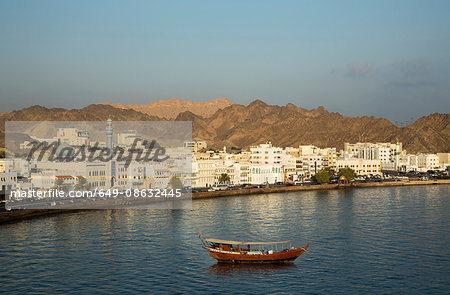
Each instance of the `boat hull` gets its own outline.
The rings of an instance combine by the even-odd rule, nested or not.
[[[306,248],[295,249],[284,252],[262,255],[254,255],[235,253],[227,252],[229,253],[220,252],[210,248],[205,248],[212,257],[218,260],[218,262],[231,263],[291,263],[297,258],[304,252],[305,252]]]

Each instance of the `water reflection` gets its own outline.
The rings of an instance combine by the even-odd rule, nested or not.
[[[315,191],[196,200],[192,210],[121,210],[89,211],[57,215],[0,226],[0,282],[8,294],[24,294],[32,292],[65,294],[76,292],[85,294],[138,293],[211,293],[318,294],[391,293],[448,294],[449,285],[450,203],[449,186],[350,189],[321,192]],[[311,240],[311,247],[292,264],[219,264],[202,248],[198,235],[199,230],[215,238],[271,241],[290,240],[293,246],[303,246]]]
[[[291,271],[299,267],[293,263],[271,263],[261,264],[239,263],[217,263],[209,266],[209,274],[228,276],[239,275],[262,274],[260,275],[273,274],[282,271],[291,270]]]

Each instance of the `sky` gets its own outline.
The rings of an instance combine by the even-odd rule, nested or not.
[[[349,116],[367,116],[385,117],[394,122],[406,122],[434,112],[450,113],[450,1],[416,1],[412,0],[380,1],[245,1],[48,1],[0,0],[0,111],[8,111],[38,104],[49,107],[79,108],[89,104],[102,102],[143,104],[158,100],[177,98],[185,100],[200,101],[226,97],[234,103],[247,104],[258,98],[269,104],[283,105],[290,103],[309,109],[323,106],[330,111]]]

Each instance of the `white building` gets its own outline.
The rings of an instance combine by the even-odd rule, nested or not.
[[[194,159],[192,163],[192,170],[193,176],[192,183],[192,187],[209,187],[215,184],[216,169],[216,165],[221,161],[218,159],[213,159],[209,158],[207,159]]]
[[[358,158],[370,160],[379,160],[383,163],[394,163],[397,161],[396,156],[401,154],[402,150],[402,143],[398,142],[394,144],[392,143],[369,143],[365,142],[363,143],[359,142],[354,144],[344,143],[344,151],[345,158]]]
[[[54,187],[56,178],[56,170],[44,170],[46,171],[33,172],[31,173],[30,180],[32,187],[38,189],[44,189],[46,190]]]
[[[411,154],[406,154],[404,155],[399,155],[398,159],[398,163],[397,170],[406,172],[409,171],[418,171],[418,160],[417,155]],[[385,169],[385,164],[383,164],[383,169]]]
[[[300,145],[298,149],[298,155],[299,157],[303,156],[321,156],[326,157],[326,165],[323,167],[334,167],[337,156],[336,148],[321,148],[311,145]],[[304,157],[303,159],[307,159],[308,158]]]
[[[379,160],[383,163],[392,163],[396,162],[395,156],[397,155],[398,147],[400,147],[395,144],[385,143],[379,143],[375,144],[369,143],[358,143],[357,152],[357,157],[362,159],[373,160]]]
[[[428,170],[439,169],[439,158],[437,154],[420,154],[417,156],[418,166],[419,170],[425,171]]]
[[[18,177],[18,173],[14,170],[14,166],[12,161],[3,159],[1,160],[0,161],[0,188],[3,193],[7,190],[11,189],[15,189],[16,187]]]
[[[292,153],[290,153],[283,156],[282,161],[283,173],[284,177],[283,182],[289,182],[298,181],[299,169],[297,169],[297,163],[301,161],[300,160],[299,158],[292,155]]]
[[[273,147],[270,142],[265,144],[261,144],[258,146],[251,147],[250,150],[251,155],[250,158],[250,164],[269,165],[282,165],[282,157],[285,152],[281,147]]]
[[[250,168],[249,163],[242,163],[236,162],[238,163],[234,163],[233,168],[234,166],[234,184],[236,185],[249,184],[250,182]]]
[[[336,166],[337,170],[341,169],[342,168],[350,168],[355,171],[356,175],[380,175],[381,173],[381,161],[379,160],[353,159],[355,158],[343,159],[345,158],[338,158],[336,161]]]
[[[439,159],[439,164],[441,168],[442,169],[446,169],[449,165],[450,167],[450,153],[437,153],[437,155]]]
[[[284,178],[281,165],[271,165],[267,164],[259,165],[255,165],[251,164],[249,167],[250,183],[255,184],[273,184],[277,182],[281,182],[284,181]]]
[[[220,178],[222,174],[225,174],[229,176],[230,180],[229,179],[229,184],[233,185],[237,183],[239,180],[239,176],[235,174],[235,170],[234,163],[227,161],[223,161],[221,162],[216,164],[214,179],[214,184],[221,183]]]
[[[321,170],[325,168],[329,167],[328,162],[328,158],[327,156],[315,155],[309,155],[307,156],[301,156],[299,157],[305,176],[308,178],[314,175]]]

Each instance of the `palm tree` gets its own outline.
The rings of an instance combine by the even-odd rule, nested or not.
[[[56,178],[54,185],[54,187],[52,188],[67,192],[68,190],[67,184],[65,183],[63,178]]]
[[[218,183],[225,183],[230,182],[230,176],[226,173],[222,173],[219,177],[218,181],[220,182]]]
[[[179,177],[174,176],[170,179],[169,183],[169,187],[171,187],[173,189],[182,189],[184,185],[183,184]]]
[[[77,183],[75,185],[74,189],[78,191],[85,190],[89,190],[90,187],[88,182],[87,182],[86,178],[82,177],[80,177],[77,179]]]

